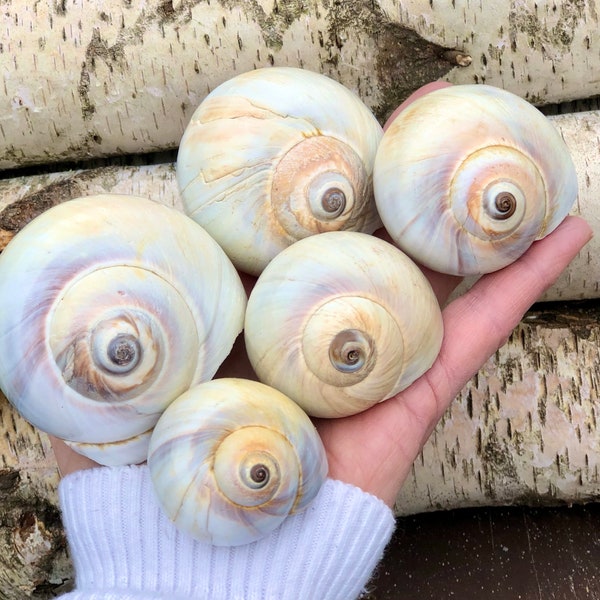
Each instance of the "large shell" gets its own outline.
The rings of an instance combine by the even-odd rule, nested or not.
[[[373,115],[357,96],[340,84],[323,75],[300,69],[282,67],[261,69],[244,73],[224,83],[210,93],[195,112],[182,138],[177,161],[177,178],[186,211],[218,241],[239,269],[254,274],[259,274],[272,257],[296,240],[318,233],[334,230],[359,230],[371,233],[381,225],[373,199],[372,170],[377,147],[382,135],[382,129]]]
[[[26,419],[41,429],[66,440],[89,443],[122,441],[151,429],[168,403],[197,382],[211,378],[228,353],[242,327],[246,296],[236,270],[215,241],[199,226],[180,212],[144,198],[102,195],[68,201],[45,212],[24,228],[0,255],[0,386],[9,400]]]
[[[374,175],[374,184],[377,206],[386,228],[398,246],[419,262],[437,271],[461,275],[487,273],[503,267],[517,259],[534,241],[550,233],[568,213],[576,198],[578,189],[575,169],[566,145],[552,124],[534,107],[524,100],[506,91],[485,85],[463,85],[436,90],[420,98],[403,110],[386,131],[377,154]]]
[[[198,539],[217,545],[239,545],[255,541],[273,530],[290,514],[304,509],[317,494],[327,474],[326,456],[320,439],[312,423],[296,404],[279,392],[258,382],[242,379],[217,379],[195,386],[172,403],[158,422],[152,435],[148,457],[148,463],[157,498],[168,516],[181,529]]]
[[[356,413],[401,391],[431,366],[440,349],[443,330],[440,308],[428,282],[413,262],[397,248],[373,236],[356,232],[331,232],[301,240],[278,255],[262,273],[249,297],[245,323],[245,338],[248,356],[260,380],[280,390],[297,402],[310,416],[337,417]]]

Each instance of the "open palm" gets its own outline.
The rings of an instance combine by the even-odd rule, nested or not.
[[[341,419],[315,421],[327,451],[331,477],[351,483],[381,498],[391,506],[410,470],[412,464],[440,418],[465,384],[506,340],[527,310],[556,279],[592,235],[589,226],[580,218],[568,217],[551,235],[537,242],[515,263],[497,272],[482,277],[469,291],[446,306],[443,311],[444,337],[440,354],[431,369],[404,391],[362,413]],[[426,272],[442,303],[458,280],[438,273]]]

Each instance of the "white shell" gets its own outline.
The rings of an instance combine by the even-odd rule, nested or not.
[[[359,230],[371,233],[381,226],[373,199],[372,182],[373,161],[383,130],[368,107],[348,89],[324,75],[300,69],[282,67],[259,69],[236,76],[212,91],[196,110],[182,138],[177,161],[177,178],[186,212],[206,229],[217,240],[239,269],[254,274],[259,274],[272,257],[296,240],[318,233],[334,230]]]
[[[203,383],[189,390],[171,404],[157,423],[151,438],[148,464],[157,497],[165,512],[177,527],[198,539],[220,546],[240,545],[252,542],[271,532],[290,514],[304,509],[317,494],[327,474],[326,455],[320,439],[312,423],[296,404],[279,392],[260,383],[244,379],[224,378]]]
[[[550,121],[528,102],[506,91],[485,85],[464,85],[439,89],[420,98],[403,110],[386,131],[377,154],[374,175],[374,185],[377,207],[386,228],[398,246],[417,261],[437,271],[461,275],[486,273],[502,268],[522,255],[531,244],[551,232],[569,212],[577,196],[578,187],[575,169],[567,147]]]
[[[125,464],[138,464],[146,462],[152,430],[149,430],[140,434],[124,440],[120,440],[112,442],[98,443],[89,443],[65,441],[66,445],[70,447],[76,452],[93,460],[101,465],[110,466],[119,466]]]
[[[443,331],[440,308],[430,285],[416,265],[402,252],[390,244],[373,236],[356,232],[330,232],[299,241],[276,256],[261,275],[249,297],[245,322],[245,339],[248,356],[260,380],[280,390],[297,402],[310,415],[322,417],[338,417],[356,413],[392,396],[409,385],[432,365],[440,349]]]
[[[39,215],[14,238],[0,256],[0,388],[19,412],[38,428],[66,440],[91,444],[124,440],[151,429],[169,402],[194,384],[212,377],[232,346],[243,325],[246,296],[237,272],[218,245],[202,228],[180,212],[147,199],[124,196],[102,195],[68,201]]]

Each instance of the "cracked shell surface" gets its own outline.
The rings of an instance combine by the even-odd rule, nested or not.
[[[324,75],[296,68],[274,67],[247,72],[228,80],[212,91],[196,110],[183,134],[177,159],[177,178],[186,212],[206,229],[217,240],[240,270],[257,275],[278,252],[299,239],[315,234],[335,230],[358,230],[371,233],[381,225],[374,202],[372,186],[373,162],[383,130],[372,113],[353,92]]]

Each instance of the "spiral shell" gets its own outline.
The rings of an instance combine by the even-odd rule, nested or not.
[[[327,461],[321,441],[312,423],[296,404],[279,392],[261,383],[244,379],[224,378],[202,383],[182,395],[169,406],[157,424],[151,437],[148,464],[156,495],[165,512],[177,527],[198,539],[220,546],[242,545],[257,540],[273,530],[290,514],[304,509],[317,494],[327,474]]]
[[[440,349],[443,331],[440,308],[428,281],[410,259],[391,244],[372,236],[356,232],[331,232],[301,240],[278,255],[262,273],[249,298],[245,322],[245,338],[248,356],[260,380],[278,389],[298,403],[308,414],[321,417],[338,417],[356,413],[392,396],[409,385],[431,366]]]
[[[502,268],[520,257],[532,243],[550,233],[567,215],[577,196],[578,187],[575,169],[567,147],[550,121],[526,101],[508,92],[487,85],[463,85],[436,90],[420,98],[403,110],[386,131],[377,154],[374,171],[374,186],[377,206],[385,227],[399,247],[416,260],[434,270],[458,275],[481,274]]]
[[[66,440],[93,444],[125,440],[150,430],[168,403],[195,383],[211,378],[231,348],[243,324],[246,296],[237,272],[214,240],[199,226],[180,212],[143,198],[101,195],[68,201],[45,212],[28,224],[9,244],[0,257],[0,387],[19,412],[36,427]]]
[[[260,69],[242,74],[224,83],[210,93],[197,109],[183,135],[177,159],[177,178],[186,212],[206,229],[216,239],[239,269],[252,274],[259,274],[273,256],[296,240],[318,233],[335,230],[359,230],[371,233],[381,225],[374,202],[372,188],[373,164],[382,129],[373,115],[357,96],[340,84],[323,75],[300,69],[282,67]]]

